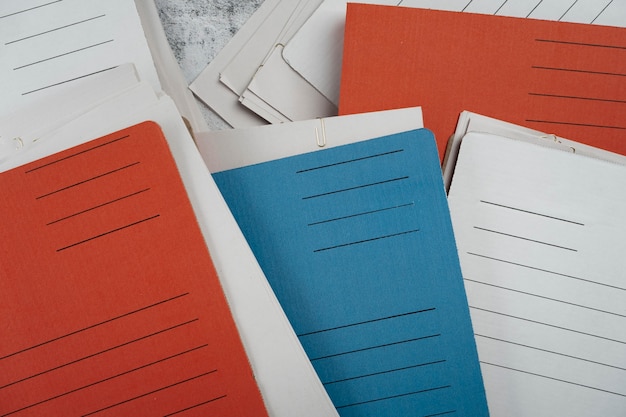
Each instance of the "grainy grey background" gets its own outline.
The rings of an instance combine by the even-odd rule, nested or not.
[[[206,66],[219,52],[264,0],[184,0],[180,1],[154,0],[158,10],[169,43],[188,83],[192,82]],[[227,124],[218,116],[203,104],[199,102],[210,129],[215,130],[228,128]]]

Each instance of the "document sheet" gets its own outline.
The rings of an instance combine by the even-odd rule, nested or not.
[[[495,417],[535,416],[622,416],[626,414],[626,282],[624,278],[626,242],[626,165],[583,156],[573,152],[485,133],[470,132],[464,136],[449,195],[450,208],[491,415]]]

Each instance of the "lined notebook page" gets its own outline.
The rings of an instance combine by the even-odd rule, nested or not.
[[[25,0],[21,1],[5,1],[0,4],[0,88],[2,92],[0,99],[0,115],[25,107],[50,94],[57,93],[67,86],[78,83],[84,78],[110,69],[124,63],[134,63],[141,78],[150,82],[157,92],[161,89],[150,53],[133,0]]]
[[[4,256],[0,263],[0,326],[3,336],[0,345],[0,416],[62,415],[67,416],[146,415],[267,415],[212,263],[176,167],[159,126],[146,122],[0,174],[0,188],[11,197],[0,204],[3,219],[13,219],[3,225],[0,242]]]
[[[449,202],[490,410],[492,416],[622,416],[626,414],[626,282],[624,278],[626,243],[626,166],[593,159],[555,149],[487,134],[469,133],[463,140],[449,196]]]
[[[422,129],[215,173],[214,177],[332,400],[341,416],[443,415],[486,416],[487,411],[462,281],[434,141],[431,133]]]

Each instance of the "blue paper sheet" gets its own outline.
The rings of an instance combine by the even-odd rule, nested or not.
[[[464,288],[434,138],[429,130],[421,129],[216,173],[214,177],[341,417],[364,416],[487,416],[488,412]]]

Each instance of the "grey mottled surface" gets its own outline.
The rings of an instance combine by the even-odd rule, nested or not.
[[[188,83],[194,80],[205,67],[210,62],[261,4],[264,0],[185,0],[181,1],[155,0],[156,5],[168,40]],[[206,121],[211,129],[223,129],[229,127],[226,123],[207,107],[200,102]]]

